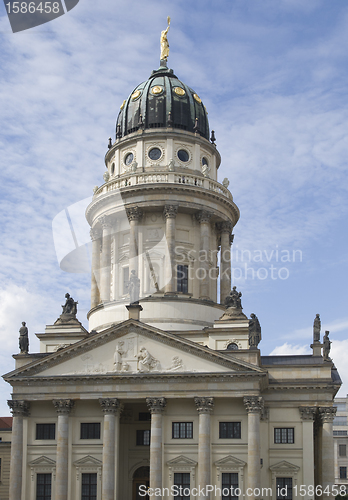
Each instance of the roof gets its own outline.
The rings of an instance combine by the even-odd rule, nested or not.
[[[12,429],[12,421],[13,417],[0,417],[0,431],[7,431]]]
[[[261,364],[264,365],[312,365],[323,364],[323,359],[321,356],[305,355],[271,355],[269,356],[261,356]]]

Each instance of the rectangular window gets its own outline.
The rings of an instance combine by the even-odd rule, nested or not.
[[[137,430],[136,435],[136,444],[139,446],[149,446],[150,444],[150,430]]]
[[[46,474],[37,474],[36,498],[36,500],[51,500],[51,475],[50,473]]]
[[[172,425],[172,438],[175,439],[192,439],[193,437],[193,423],[191,422],[173,422]]]
[[[129,267],[124,267],[123,270],[123,295],[125,295],[128,293],[129,283]]]
[[[82,486],[81,500],[97,500],[97,473],[83,473],[82,476],[82,481],[81,488]]]
[[[81,423],[80,435],[80,439],[100,439],[100,423]]]
[[[279,500],[292,500],[292,478],[287,478],[277,477],[276,480],[276,499]]]
[[[347,416],[336,416],[333,421],[333,426],[347,426]]]
[[[147,412],[139,412],[139,421],[151,421],[151,413]]]
[[[341,457],[345,457],[346,455],[346,445],[344,444],[339,444],[339,456]]]
[[[219,438],[222,439],[240,439],[241,437],[241,422],[219,422]]]
[[[333,433],[334,436],[347,436],[347,434],[348,434],[346,430],[338,431],[339,430],[334,430]]]
[[[186,265],[178,265],[177,268],[177,291],[180,292],[184,293],[188,293],[188,266]]]
[[[174,473],[174,485],[178,488],[176,488],[178,495],[174,496],[174,500],[189,500],[190,498],[190,473]]]
[[[222,499],[225,500],[236,500],[239,498],[238,497],[235,493],[235,491],[238,487],[238,473],[222,473]]]
[[[55,438],[55,424],[53,423],[44,423],[42,424],[36,424],[36,440],[54,440]]]
[[[340,467],[340,479],[347,479],[347,467]]]
[[[294,428],[275,428],[274,431],[274,443],[277,444],[293,444],[294,442]]]

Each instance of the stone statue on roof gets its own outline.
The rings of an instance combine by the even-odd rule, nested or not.
[[[233,288],[230,293],[225,299],[225,305],[228,307],[233,307],[238,309],[242,309],[241,303],[241,299],[242,293],[237,291],[236,286],[233,286]]]
[[[20,335],[19,340],[19,345],[20,353],[23,354],[28,354],[29,350],[29,346],[28,329],[26,326],[26,322],[22,322],[22,326],[19,330]]]
[[[131,304],[136,303],[138,303],[140,294],[140,279],[138,278],[135,270],[131,270],[131,275],[129,281],[129,287],[128,289],[130,298],[130,302]]]
[[[261,327],[259,321],[257,317],[254,313],[251,314],[251,318],[249,321],[249,346],[252,347],[257,347],[259,343],[261,340]]]
[[[62,307],[63,310],[62,313],[64,315],[68,314],[75,315],[77,314],[77,306],[78,302],[75,302],[73,298],[71,297],[69,293],[67,293],[65,294],[66,302]]]
[[[316,314],[316,318],[314,319],[313,328],[313,342],[320,342],[321,323],[319,314]]]
[[[325,331],[325,334],[323,340],[323,356],[324,360],[329,361],[331,361],[331,359],[329,356],[330,351],[331,347],[331,342],[329,339],[329,331]]]
[[[169,45],[167,37],[168,32],[170,28],[170,18],[169,15],[167,19],[168,25],[167,29],[162,31],[161,34],[160,40],[161,46],[161,53],[160,60],[163,61],[167,61],[169,54]]]

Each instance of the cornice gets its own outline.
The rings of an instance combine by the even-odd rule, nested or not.
[[[261,374],[268,373],[263,369],[250,364],[244,361],[233,359],[220,353],[199,345],[194,342],[154,328],[131,320],[128,320],[91,337],[88,337],[57,352],[41,360],[35,361],[3,376],[6,381],[11,382],[16,379],[21,378],[21,374],[25,376],[31,376],[73,358],[77,355],[87,352],[108,342],[111,337],[115,339],[131,333],[136,333],[193,355],[197,355],[201,358],[232,370],[247,372],[249,371]]]

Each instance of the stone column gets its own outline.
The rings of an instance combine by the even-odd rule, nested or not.
[[[60,400],[52,400],[58,414],[57,437],[57,446],[56,469],[56,489],[55,500],[67,500],[68,496],[68,442],[69,420],[69,414],[74,405],[74,401],[70,399],[64,399]]]
[[[176,231],[175,219],[178,211],[178,207],[174,205],[165,205],[164,210],[164,215],[166,222],[166,237],[169,255],[170,262],[165,262],[165,293],[171,294],[175,294],[176,290],[175,289],[175,229]]]
[[[115,482],[115,477],[118,478],[118,472],[115,467],[115,461],[116,449],[118,449],[119,437],[115,431],[119,431],[120,401],[115,398],[98,399],[104,414],[103,448],[103,452],[102,485],[102,500],[114,500],[116,487]]]
[[[196,214],[197,221],[198,220],[200,224],[201,248],[200,246],[201,255],[199,261],[200,273],[199,271],[200,289],[200,294],[199,298],[209,300],[210,298],[210,294],[209,285],[210,281],[209,277],[210,249],[210,240],[211,236],[210,225],[210,221],[212,214],[206,211],[201,211]]]
[[[101,224],[102,228],[102,248],[100,270],[100,297],[102,302],[108,302],[110,299],[111,271],[111,242],[112,224],[112,220],[110,216],[103,216],[98,220]]]
[[[210,439],[210,425],[211,415],[214,405],[214,398],[208,397],[195,397],[194,399],[199,416],[199,431],[198,454],[198,487],[205,489],[206,485],[211,485],[211,462]],[[210,494],[206,495],[200,495],[198,500],[206,500],[210,498]]]
[[[314,460],[314,431],[313,427],[314,421],[316,415],[317,409],[316,407],[299,407],[302,423],[302,434],[303,464],[303,484],[307,486],[314,485],[314,467],[315,469]],[[313,495],[306,494],[304,500],[313,498]],[[306,491],[307,494],[307,488]]]
[[[90,234],[92,241],[92,254],[91,287],[91,310],[98,305],[100,301],[100,295],[99,291],[100,281],[100,253],[101,239],[100,241],[101,232],[96,228],[92,228]]]
[[[336,407],[319,407],[319,414],[321,418],[322,424],[321,449],[322,450],[321,459],[321,468],[322,472],[321,483],[324,490],[328,485],[331,488],[335,481],[334,472],[334,456],[333,433],[333,422],[337,409]]]
[[[146,402],[151,414],[151,428],[150,451],[150,488],[162,488],[162,417],[164,409],[166,405],[166,400],[163,396],[159,398],[146,398]]]
[[[231,222],[223,222],[218,224],[218,228],[220,232],[221,236],[221,248],[220,271],[220,303],[224,304],[226,298],[229,294],[231,290],[231,249],[232,237],[231,233],[233,226]]]
[[[261,484],[261,475],[260,452],[260,422],[261,412],[263,409],[263,399],[258,396],[247,396],[242,399],[248,413],[248,468],[247,472],[248,478],[248,487],[255,491],[255,488],[260,488]],[[253,500],[257,497],[252,493],[248,498],[249,500]]]
[[[129,221],[130,227],[129,250],[129,274],[131,277],[131,272],[133,269],[136,273],[136,276],[138,276],[138,239],[139,221],[142,216],[141,210],[137,207],[126,208],[127,216]]]
[[[9,400],[8,405],[11,410],[13,418],[12,429],[11,454],[10,465],[10,477],[9,496],[9,500],[21,500],[22,482],[22,467],[23,463],[22,459],[23,455],[23,417],[28,416],[29,414],[29,403],[25,401],[13,400]]]

